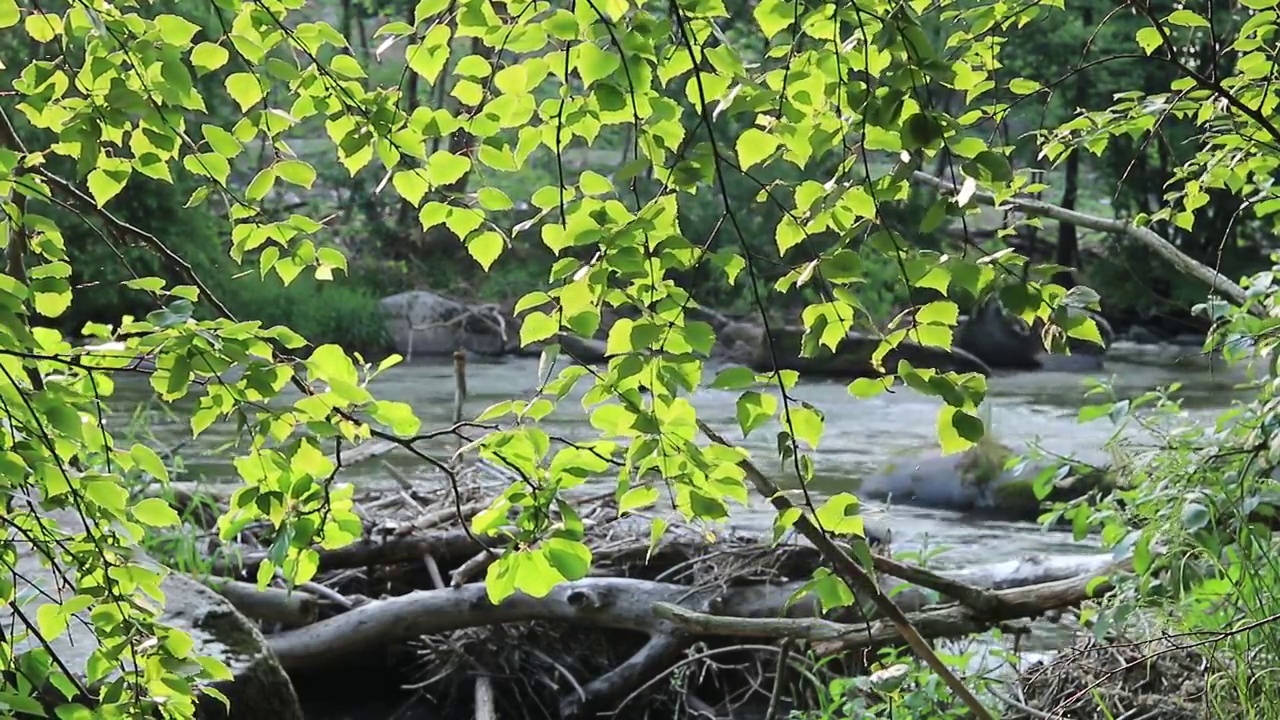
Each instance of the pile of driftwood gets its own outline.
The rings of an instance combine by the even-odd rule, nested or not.
[[[903,643],[899,624],[882,619],[881,611],[861,595],[854,606],[823,612],[817,594],[801,592],[828,563],[805,538],[785,536],[781,542],[728,528],[691,528],[674,519],[659,543],[651,544],[652,515],[618,517],[611,492],[598,487],[582,491],[574,500],[586,526],[594,563],[590,577],[558,586],[544,599],[518,594],[494,607],[482,584],[486,567],[501,551],[498,540],[472,536],[466,524],[495,493],[493,474],[475,463],[456,485],[438,477],[398,478],[358,489],[355,503],[365,522],[366,537],[351,546],[321,553],[318,576],[291,591],[280,583],[262,593],[253,582],[269,538],[247,530],[234,548],[207,541],[206,582],[261,625],[281,665],[295,679],[338,669],[356,669],[374,659],[404,669],[403,683],[430,697],[447,717],[549,717],[612,711],[625,717],[672,706],[742,718],[752,706],[761,717],[785,717],[785,710],[809,707],[824,676],[864,672],[874,661],[874,649]],[[925,639],[959,637],[995,628],[1024,634],[1031,619],[1071,607],[1109,588],[1094,579],[1116,570],[1109,555],[1036,558],[937,573],[893,560],[890,547],[880,545],[872,555],[876,581]],[[212,521],[208,498],[225,501],[226,487],[175,485],[177,503],[193,510],[188,517]]]

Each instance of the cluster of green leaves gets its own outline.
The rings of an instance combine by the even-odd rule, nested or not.
[[[1209,655],[1205,704],[1215,715],[1260,707],[1259,717],[1274,717],[1280,685],[1249,668],[1280,658],[1280,630],[1275,624],[1280,575],[1274,552],[1274,530],[1280,511],[1280,489],[1275,470],[1280,459],[1277,431],[1277,351],[1280,340],[1272,310],[1280,303],[1280,290],[1272,283],[1279,266],[1247,279],[1252,299],[1242,308],[1211,300],[1196,309],[1214,320],[1215,330],[1204,346],[1253,378],[1243,386],[1247,394],[1210,424],[1187,417],[1175,385],[1130,398],[1119,398],[1107,384],[1098,384],[1088,392],[1096,401],[1080,410],[1081,422],[1110,422],[1116,427],[1112,446],[1120,472],[1120,483],[1100,502],[1059,503],[1046,514],[1045,521],[1070,520],[1077,538],[1096,531],[1118,559],[1131,558],[1135,571],[1106,602],[1081,615],[1099,639],[1140,633],[1155,620],[1155,632],[1186,634],[1201,640],[1193,645]],[[1126,442],[1127,430],[1137,428],[1158,441],[1152,444]]]
[[[45,508],[74,508],[90,521],[89,532],[67,540],[74,557],[79,598],[67,608],[91,610],[105,657],[136,656],[97,698],[109,712],[191,716],[191,685],[219,676],[215,663],[189,673],[191,643],[155,625],[158,574],[126,559],[146,525],[172,524],[178,517],[161,499],[130,500],[123,475],[138,471],[164,482],[164,465],[140,444],[122,450],[102,426],[99,403],[111,393],[110,373],[147,354],[155,365],[150,384],[168,402],[201,390],[191,432],[234,419],[251,439],[234,464],[244,482],[218,526],[225,541],[252,523],[267,523],[276,533],[257,580],[305,581],[317,571],[317,548],[335,548],[360,536],[349,485],[338,482],[343,449],[376,435],[410,444],[421,427],[409,405],[375,398],[368,383],[399,358],[372,366],[332,344],[311,347],[290,328],[235,319],[171,249],[113,217],[109,205],[136,175],[171,183],[179,173],[199,182],[187,205],[222,200],[230,223],[229,258],[287,286],[304,274],[326,282],[348,265],[314,217],[265,213],[261,203],[277,188],[311,189],[318,174],[290,145],[304,123],[322,124],[348,174],[371,172],[415,211],[424,230],[447,228],[485,271],[506,251],[514,230],[497,221],[518,202],[532,205],[543,244],[558,257],[546,287],[520,300],[522,343],[545,343],[543,385],[532,399],[499,403],[481,416],[511,425],[476,442],[472,450],[520,476],[472,522],[475,533],[506,536],[511,545],[485,578],[494,603],[517,591],[539,596],[591,569],[582,523],[562,493],[592,477],[614,472],[623,513],[650,507],[667,491],[686,520],[719,522],[748,497],[742,450],[699,443],[699,419],[689,396],[703,386],[739,393],[737,418],[745,435],[779,421],[778,450],[801,484],[809,481],[823,433],[823,413],[790,397],[797,374],[728,368],[707,380],[703,364],[716,340],[712,327],[687,315],[694,302],[675,277],[701,267],[755,281],[758,258],[746,252],[739,209],[724,201],[725,179],[783,165],[803,180],[761,183],[757,203],[779,210],[773,259],[787,268],[768,294],[816,288],[820,297],[802,312],[804,354],[836,349],[860,314],[861,253],[869,247],[902,268],[914,308],[892,327],[874,358],[878,364],[901,341],[949,348],[963,302],[999,291],[1005,305],[1028,320],[1059,321],[1070,296],[1050,283],[1004,284],[994,268],[1013,256],[979,258],[922,251],[883,221],[885,210],[909,197],[911,173],[944,148],[962,160],[960,192],[936,198],[923,223],[970,211],[977,188],[1005,197],[1028,186],[1003,155],[968,129],[1008,111],[997,101],[952,117],[929,106],[929,86],[963,89],[973,102],[998,86],[990,43],[1041,9],[929,2],[809,3],[767,0],[751,11],[759,34],[750,56],[723,39],[717,24],[729,15],[721,1],[547,3],[421,0],[409,21],[391,20],[375,33],[385,51],[400,44],[409,71],[433,87],[451,67],[456,108],[403,107],[401,89],[373,84],[344,36],[324,21],[294,21],[303,0],[215,0],[222,31],[212,34],[177,13],[148,14],[131,3],[79,2],[57,13],[0,0],[0,28],[45,49],[20,72],[18,109],[44,140],[31,150],[10,141],[0,152],[8,265],[0,280],[0,396],[9,420],[0,432],[8,490],[31,492],[38,506],[10,502],[4,518],[15,534],[34,533]],[[72,264],[60,228],[41,209],[65,204],[89,215],[121,240],[144,243],[185,279],[178,284],[144,276],[124,283],[156,308],[147,315],[83,328],[99,344],[77,348],[39,324],[58,317],[70,304]],[[516,173],[539,147],[555,153],[596,142],[607,129],[632,133],[631,158],[609,176],[594,172],[514,198],[492,182],[469,192],[468,174]],[[884,369],[886,381],[850,385],[855,397],[883,392],[894,377],[943,401],[940,423],[947,449],[963,449],[980,438],[985,379],[900,364]],[[555,369],[558,332],[593,337],[608,306],[638,311],[607,332],[608,367]],[[556,450],[537,422],[582,383],[597,441]],[[830,533],[861,535],[856,497],[841,495],[779,516],[779,532],[806,513]],[[722,197],[724,236],[691,237],[679,226],[681,204],[706,193]],[[241,114],[229,128],[197,119],[209,104],[195,79],[223,72],[222,89]],[[232,187],[232,170],[255,141],[270,147],[270,159],[243,188]],[[830,606],[853,601],[840,577],[823,573],[810,587]],[[43,166],[54,155],[75,160],[76,177],[63,179]],[[954,28],[942,41],[921,29],[925,13]],[[877,174],[865,159],[868,152],[891,152],[898,162]],[[736,118],[743,129],[735,138],[719,133],[718,118]],[[1064,332],[1088,338],[1092,324],[1072,321]],[[435,142],[461,133],[471,140],[467,149]],[[1,547],[11,560],[18,537],[10,533]],[[213,320],[194,312],[199,302],[215,310]],[[300,397],[280,403],[286,385]]]
[[[1183,122],[1193,130],[1195,153],[1183,160],[1168,179],[1160,208],[1135,218],[1138,223],[1192,232],[1215,194],[1236,198],[1251,206],[1249,217],[1267,218],[1280,209],[1271,180],[1278,162],[1273,143],[1280,132],[1269,117],[1277,95],[1270,82],[1278,71],[1264,49],[1278,28],[1275,2],[1256,0],[1225,13],[1185,7],[1162,9],[1157,4],[1140,13],[1132,50],[1158,59],[1169,69],[1163,87],[1120,92],[1107,108],[1080,114],[1055,128],[1045,137],[1044,154],[1052,162],[1081,149],[1099,156],[1118,138],[1144,141],[1167,125]],[[1200,60],[1208,46],[1214,62],[1204,68]]]

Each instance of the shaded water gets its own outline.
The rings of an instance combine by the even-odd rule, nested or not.
[[[851,480],[872,473],[897,455],[928,452],[936,446],[936,413],[940,403],[903,387],[871,399],[853,399],[843,383],[803,380],[792,394],[819,407],[826,414],[826,431],[814,460],[818,477],[812,489],[819,494],[855,488]],[[1084,375],[1040,372],[1003,374],[990,378],[987,404],[995,437],[1014,447],[1035,443],[1051,452],[1097,462],[1114,428],[1107,422],[1077,423],[1078,408],[1093,401],[1085,397]],[[1035,552],[1093,551],[1092,543],[1073,544],[1067,533],[1046,531],[1031,524],[978,520],[955,513],[894,505],[887,512],[894,534],[894,549],[912,550],[924,544],[962,549],[955,559],[999,561]],[[1119,395],[1129,397],[1175,382],[1184,384],[1180,396],[1192,417],[1209,421],[1239,394],[1232,387],[1243,378],[1239,373],[1198,367],[1162,367],[1112,362],[1101,375],[1110,377]],[[422,420],[424,429],[447,426],[451,423],[454,387],[451,362],[410,362],[384,372],[370,389],[379,397],[409,402]],[[110,422],[119,434],[137,410],[161,446],[170,447],[189,437],[188,415],[196,405],[193,397],[167,408],[155,400],[145,380],[132,378],[118,382]],[[467,417],[496,402],[532,396],[538,382],[536,359],[513,359],[494,363],[469,362]],[[776,461],[776,422],[741,440],[735,417],[737,393],[703,389],[692,398],[701,418],[750,450],[762,468],[785,482],[786,471]],[[237,441],[234,422],[217,424],[181,451],[190,480],[235,481],[228,444]],[[581,440],[595,435],[576,397],[570,397],[543,424],[549,433]],[[761,503],[734,516],[734,525],[763,530],[771,525],[773,513]],[[371,462],[344,470],[347,480],[358,484],[363,479],[386,476],[380,462]],[[400,452],[384,458],[406,472],[421,470],[413,456]],[[703,377],[715,376],[709,367]]]

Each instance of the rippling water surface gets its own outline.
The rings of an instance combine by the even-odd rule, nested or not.
[[[834,493],[848,486],[848,480],[871,473],[895,456],[929,451],[936,446],[936,401],[904,388],[869,399],[851,398],[843,383],[804,380],[793,393],[818,407],[826,414],[826,431],[816,459],[816,493]],[[988,406],[994,431],[999,440],[1015,446],[1036,443],[1050,451],[1087,460],[1102,458],[1101,448],[1114,431],[1108,422],[1077,423],[1078,408],[1088,403],[1084,375],[1039,372],[997,375],[989,380]],[[1075,545],[1065,533],[1045,531],[1030,524],[967,519],[959,514],[895,506],[887,512],[894,528],[894,547],[906,549],[925,543],[964,549],[964,559],[1002,560],[1034,552],[1090,551],[1093,544]],[[1110,362],[1102,375],[1110,377],[1121,396],[1131,396],[1175,382],[1182,382],[1184,403],[1193,417],[1209,421],[1240,394],[1233,388],[1242,378],[1241,373],[1197,367],[1157,366]],[[427,428],[447,426],[452,418],[453,370],[449,362],[412,362],[395,367],[381,375],[372,388],[381,397],[410,402]],[[154,399],[145,380],[131,379],[118,383],[111,421],[118,429],[135,416],[148,423],[160,443],[175,444],[188,434],[187,415],[195,405],[191,397],[167,409]],[[468,364],[468,413],[473,415],[496,401],[530,396],[537,384],[537,360],[515,359],[491,363],[473,361]],[[226,445],[236,440],[234,423],[215,425],[182,453],[193,476],[212,482],[234,478]],[[736,393],[704,389],[693,397],[701,417],[733,438],[739,437],[735,417]],[[566,400],[546,422],[549,431],[569,438],[585,438],[594,434],[579,403]],[[744,442],[766,469],[779,469],[774,457],[775,427],[758,430]],[[765,528],[773,518],[767,508],[757,506],[734,517],[736,525]],[[381,464],[373,461],[346,471],[353,482],[383,474]],[[386,459],[407,472],[417,469],[408,453],[394,453]]]

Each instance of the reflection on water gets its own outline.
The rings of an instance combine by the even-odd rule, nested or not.
[[[940,403],[903,387],[870,399],[853,399],[840,382],[802,381],[792,395],[819,408],[826,414],[826,430],[814,467],[820,479],[814,492],[839,492],[846,479],[869,474],[897,454],[927,451],[936,446],[936,413]],[[1084,376],[1060,373],[999,374],[989,380],[988,406],[995,435],[1014,447],[1035,443],[1054,453],[1095,460],[1114,430],[1108,422],[1076,423],[1078,409],[1088,402]],[[983,558],[994,561],[1036,552],[1071,552],[1070,536],[1024,524],[980,521],[945,512],[895,506],[888,511],[894,530],[894,546],[911,548],[927,538],[930,545],[963,546],[970,558],[977,549]],[[1120,396],[1130,397],[1177,381],[1184,385],[1180,394],[1192,417],[1209,419],[1239,395],[1233,388],[1243,376],[1231,371],[1109,363],[1106,372]],[[372,389],[378,396],[410,403],[427,428],[447,426],[451,421],[454,388],[452,364],[447,361],[405,364],[383,373]],[[531,395],[537,384],[537,360],[515,359],[502,362],[469,362],[467,413],[473,415],[494,402]],[[735,418],[737,393],[704,389],[692,398],[702,418],[748,448],[766,471],[785,473],[775,458],[776,422],[741,441]],[[198,440],[181,451],[191,473],[210,482],[235,478],[226,444],[236,441],[234,421],[212,427]],[[549,433],[580,440],[594,435],[578,400],[588,382],[582,381],[578,395],[567,399],[543,422]],[[118,433],[133,411],[152,397],[146,381],[130,377],[119,381],[111,420]],[[197,400],[188,398],[171,408],[176,421],[167,423],[153,413],[153,434],[167,447],[189,437],[187,418]],[[763,529],[769,527],[773,515],[760,503],[735,519],[735,525]],[[383,474],[381,464],[374,461],[347,471],[351,481]],[[419,470],[408,453],[397,453],[385,458],[404,471]]]

